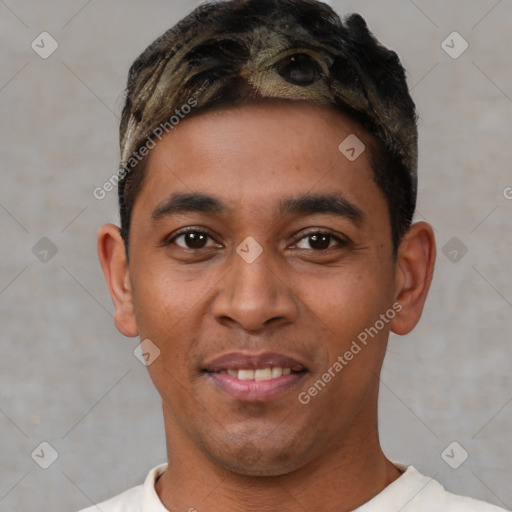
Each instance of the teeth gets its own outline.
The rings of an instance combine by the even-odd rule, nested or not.
[[[271,368],[266,368],[262,369],[259,369],[255,370],[254,375],[255,380],[261,381],[262,380],[267,380],[271,379],[272,375],[272,371]]]
[[[240,380],[254,380],[254,374],[255,374],[254,370],[249,370],[239,370],[238,373],[237,378]]]
[[[252,370],[254,369],[226,370],[219,373],[223,373],[228,374],[232,377],[236,378],[240,380],[250,380],[263,381],[281,377],[282,376],[291,375],[291,368],[272,367],[274,368],[268,367],[260,369]]]
[[[271,377],[274,378],[281,377],[283,373],[283,369],[279,367],[274,367],[276,368],[272,368],[271,373]]]

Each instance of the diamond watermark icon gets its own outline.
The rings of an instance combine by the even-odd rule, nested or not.
[[[47,32],[42,32],[32,41],[31,46],[34,51],[43,59],[49,58],[57,49],[59,45],[57,41]]]
[[[160,349],[150,339],[146,339],[137,346],[133,352],[135,356],[140,362],[146,366],[150,366],[160,355]]]
[[[465,256],[468,251],[468,247],[458,238],[454,236],[443,246],[442,251],[445,256],[453,263],[457,263]]]
[[[453,469],[457,469],[468,459],[469,455],[468,453],[458,442],[454,441],[449,445],[445,448],[441,454],[441,458]]]
[[[252,263],[263,253],[263,249],[259,243],[252,237],[248,237],[237,247],[236,252],[248,263]]]
[[[350,161],[352,162],[358,159],[364,152],[366,148],[365,144],[354,134],[350,134],[338,147],[339,151]]]
[[[468,49],[469,45],[468,43],[458,32],[454,31],[444,40],[441,44],[442,49],[453,59],[457,59]]]
[[[46,237],[42,237],[32,248],[32,253],[43,263],[47,263],[54,257],[58,250],[56,245],[52,241]]]
[[[58,456],[58,452],[48,442],[44,441],[39,444],[34,450],[31,454],[32,459],[43,469],[47,469],[57,460]]]

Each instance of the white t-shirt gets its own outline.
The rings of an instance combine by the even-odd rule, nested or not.
[[[438,482],[419,473],[414,467],[395,463],[398,468],[404,472],[401,476],[368,502],[352,512],[507,512],[503,509],[474,499],[453,494],[446,491]],[[154,487],[157,477],[166,470],[167,464],[163,464],[152,469],[149,473],[144,484],[133,488],[107,501],[80,511],[81,512],[143,512],[168,512],[159,499]]]

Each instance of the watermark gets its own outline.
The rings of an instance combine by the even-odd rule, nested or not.
[[[510,185],[503,190],[503,194],[506,200],[512,200],[512,188]]]
[[[47,469],[57,460],[59,455],[56,449],[47,441],[42,442],[32,451],[31,456],[34,461],[43,469]]]
[[[257,241],[253,237],[248,237],[237,247],[236,251],[246,262],[250,264],[254,262],[262,253],[263,249]]]
[[[349,161],[353,162],[356,160],[365,152],[366,148],[365,144],[354,134],[350,134],[338,147],[339,150]]]
[[[147,138],[146,142],[135,151],[124,167],[114,174],[101,186],[96,187],[93,191],[93,196],[98,200],[102,200],[118,185],[119,181],[123,180],[131,170],[137,166],[156,146],[155,138],[161,141],[164,135],[170,133],[185,117],[191,113],[192,109],[196,107],[198,103],[196,98],[191,98],[179,109],[175,110],[175,114],[169,118],[169,120],[160,124]]]
[[[133,352],[135,356],[140,362],[146,366],[150,366],[160,355],[161,352],[157,345],[153,343],[150,339],[145,339],[137,346]]]
[[[441,458],[453,469],[457,469],[468,459],[469,455],[465,448],[456,441],[449,444],[441,454]]]
[[[57,247],[48,237],[42,237],[32,248],[32,253],[43,263],[48,263],[55,255],[58,251]]]
[[[441,43],[441,47],[451,58],[455,60],[459,58],[469,48],[469,44],[462,35],[455,31],[454,31]]]
[[[45,31],[40,34],[33,40],[31,44],[31,48],[43,59],[47,59],[58,49],[59,45],[58,42],[47,32]]]
[[[454,236],[443,246],[442,251],[445,256],[453,263],[457,263],[466,255],[468,251],[468,247],[458,238]]]
[[[310,403],[311,399],[319,394],[333,378],[335,378],[353,359],[368,344],[369,338],[373,339],[388,324],[395,318],[396,314],[400,312],[403,308],[402,304],[397,302],[393,304],[392,308],[388,309],[385,313],[380,315],[379,319],[375,322],[373,326],[366,328],[358,334],[357,340],[353,340],[351,346],[343,355],[339,355],[336,360],[308,390],[298,394],[298,401],[304,405]]]

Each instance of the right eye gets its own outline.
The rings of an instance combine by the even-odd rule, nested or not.
[[[207,245],[208,239],[213,240],[213,239],[208,233],[201,231],[196,228],[188,228],[174,235],[166,241],[166,245],[176,244],[179,248],[192,251],[204,249],[210,247],[220,247],[215,241],[212,245]]]

